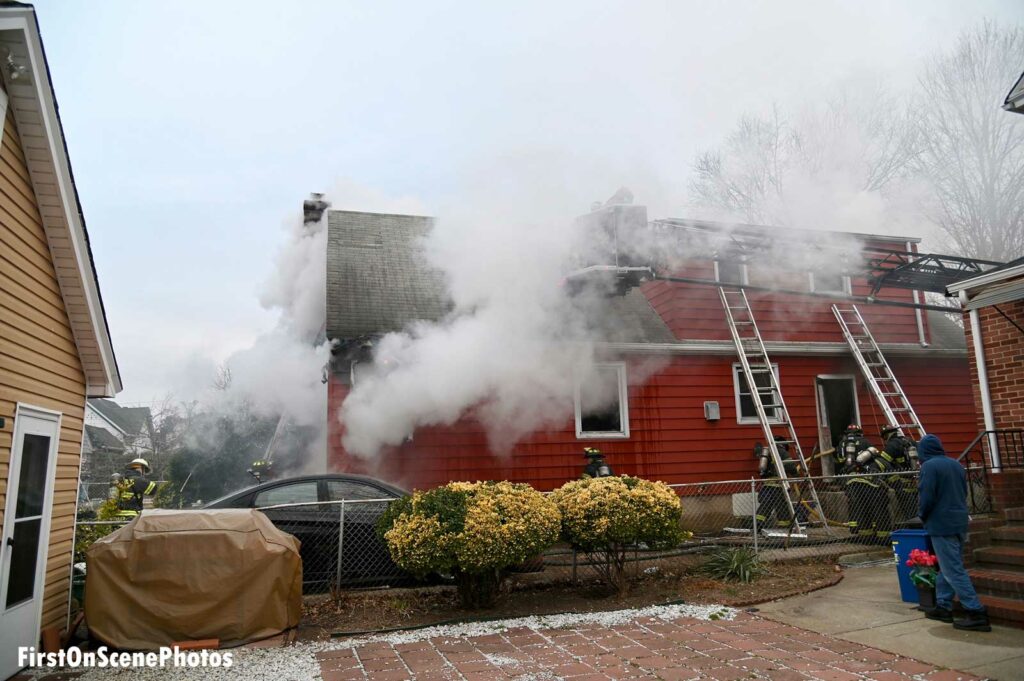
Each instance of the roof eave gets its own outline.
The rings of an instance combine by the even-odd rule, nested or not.
[[[1016,266],[982,274],[971,278],[962,280],[948,286],[946,290],[948,296],[958,295],[961,291],[965,291],[969,295],[971,291],[1010,279],[1024,275],[1024,263]]]
[[[58,277],[65,306],[70,309],[69,288],[80,289],[88,324],[77,323],[69,316],[86,378],[86,396],[91,397],[108,397],[120,392],[122,385],[110,336],[87,233],[75,184],[34,8],[27,6],[0,6],[0,31],[22,31],[27,54],[32,83],[23,86],[8,83],[8,94],[12,100],[17,96],[32,97],[38,105],[39,126],[43,128],[52,168],[46,170],[54,175],[68,244],[61,244],[61,252],[69,251],[73,256],[75,268],[58,268]],[[26,152],[34,190],[39,169],[34,174],[32,166],[42,162]],[[51,221],[45,226],[51,246],[51,253],[55,253],[52,230],[56,228]],[[16,119],[29,115],[14,107]],[[98,366],[100,371],[92,370],[87,365]]]

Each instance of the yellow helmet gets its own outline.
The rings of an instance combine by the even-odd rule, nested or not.
[[[128,463],[129,468],[133,467],[138,466],[145,470],[143,471],[148,473],[151,469],[148,463],[145,459],[141,458],[137,458]]]

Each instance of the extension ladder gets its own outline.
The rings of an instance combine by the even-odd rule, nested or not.
[[[778,445],[788,444],[805,473],[809,476],[810,470],[801,448],[782,395],[781,389],[749,304],[745,291],[741,288],[724,287],[719,287],[720,299],[726,314],[726,320],[736,348],[751,397],[778,475],[781,479],[787,503],[791,513],[792,527],[798,527],[797,507],[800,501],[794,502],[794,487],[788,478]],[[807,484],[814,504],[826,529],[828,525],[813,482],[808,476]],[[785,437],[779,441],[775,440],[774,427],[785,428]],[[767,376],[767,386],[764,380],[757,382],[757,378]],[[771,420],[768,415],[770,409],[774,416]]]
[[[890,424],[898,427],[901,435],[919,441],[926,433],[904,392],[892,371],[857,307],[852,305],[849,309],[840,308],[838,304],[832,306],[832,310],[841,327],[845,338],[869,386]]]

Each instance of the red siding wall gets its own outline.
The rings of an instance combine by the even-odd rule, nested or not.
[[[489,453],[482,427],[469,419],[450,427],[420,429],[413,441],[369,461],[347,455],[341,444],[343,428],[337,414],[348,388],[333,376],[330,385],[330,440],[329,467],[334,471],[365,472],[411,488],[423,488],[453,480],[503,479],[529,482],[545,491],[579,475],[583,466],[582,446],[595,445],[605,451],[615,471],[676,483],[748,478],[756,472],[751,447],[763,437],[759,425],[737,425],[730,356],[676,356],[643,386],[629,386],[630,439],[624,440],[578,440],[570,420],[561,430],[537,434],[516,446],[511,454],[500,458]],[[912,359],[890,358],[891,363],[926,427],[940,435],[950,452],[960,452],[977,432],[967,359]],[[777,356],[783,392],[807,455],[817,440],[815,378],[819,374],[857,374],[851,357],[805,357]],[[869,435],[876,435],[881,424],[880,412],[858,378],[858,391],[862,424]],[[721,421],[709,423],[703,418],[703,401],[716,399],[721,405]]]
[[[763,339],[772,341],[843,342],[842,333],[831,310],[832,301],[816,297],[787,295],[771,292],[747,291],[748,296]],[[726,340],[730,338],[717,288],[713,286],[656,281],[644,285],[643,290],[654,308],[662,317],[679,340]],[[915,309],[865,304],[858,307],[879,343],[919,343],[919,336]],[[714,279],[714,267],[712,262],[696,262],[675,274],[680,277]],[[912,290],[883,289],[876,298],[908,303],[914,302]],[[809,278],[804,274],[785,281],[776,281],[777,286],[794,290],[809,290]],[[851,292],[857,297],[871,294],[867,281],[854,279]],[[756,271],[750,272],[750,284],[757,285]]]
[[[979,308],[979,317],[995,423],[996,429],[1024,428],[1024,334],[1005,317],[1009,318],[1024,328],[1024,299],[996,306]],[[969,316],[965,312],[964,321],[967,338],[977,417],[977,430],[985,430],[984,425]]]

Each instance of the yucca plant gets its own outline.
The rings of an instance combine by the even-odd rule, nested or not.
[[[710,555],[700,568],[702,573],[719,580],[726,581],[736,581],[748,583],[765,573],[766,569],[753,549],[748,547],[735,547],[733,548],[720,548]]]

